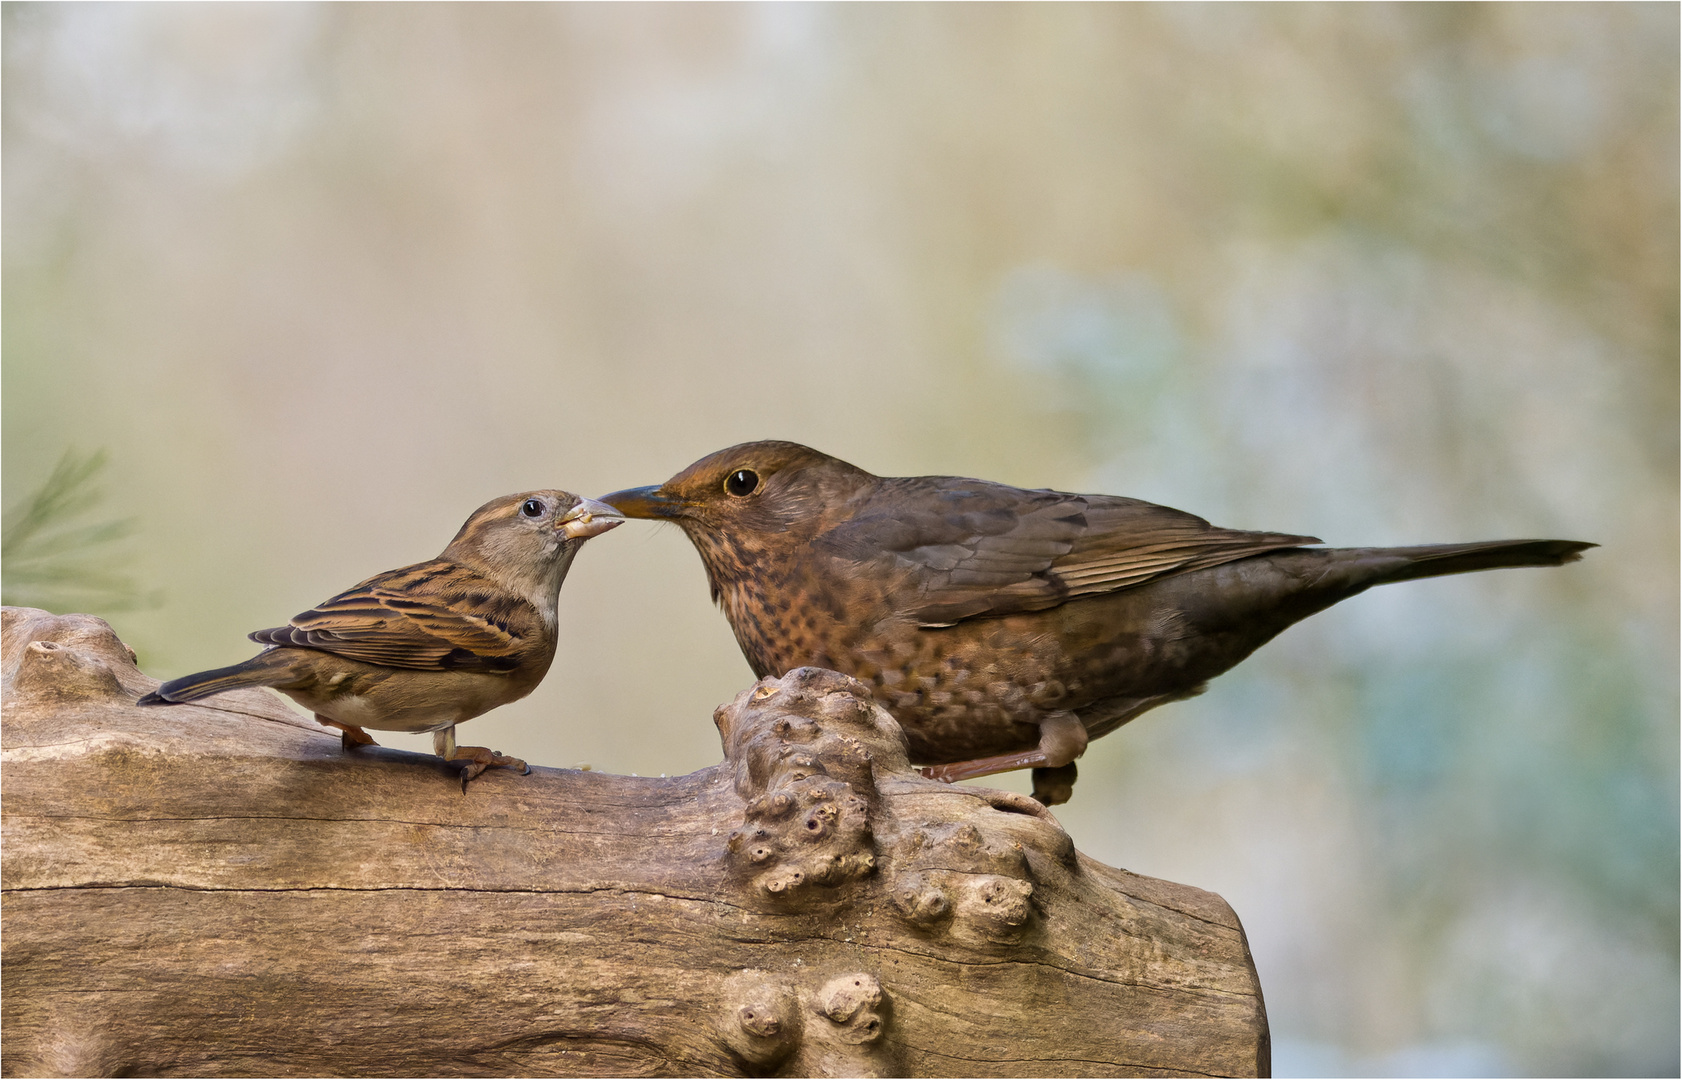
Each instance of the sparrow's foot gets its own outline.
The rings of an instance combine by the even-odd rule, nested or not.
[[[492,766],[511,768],[517,769],[521,774],[530,774],[529,765],[523,760],[515,757],[503,755],[484,747],[466,746],[457,746],[452,757],[446,760],[467,761],[461,774],[464,793],[469,781],[476,777]]]
[[[522,759],[504,755],[485,747],[471,746],[457,746],[453,726],[434,734],[434,752],[446,761],[466,761],[461,775],[464,793],[469,781],[478,776],[491,766],[517,768],[521,774],[530,774],[529,765]]]
[[[349,751],[361,746],[377,746],[377,742],[362,728],[329,719],[319,714],[315,714],[315,720],[324,726],[341,730],[341,746],[343,750]]]

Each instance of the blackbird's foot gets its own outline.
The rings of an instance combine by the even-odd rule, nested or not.
[[[1077,778],[1078,772],[1076,764],[1072,762],[1056,768],[1035,768],[1032,773],[1033,787],[1033,797],[1043,805],[1048,807],[1068,802],[1072,794],[1072,789]]]
[[[378,746],[377,742],[362,728],[329,719],[319,714],[315,714],[315,720],[324,726],[341,730],[341,748],[348,752],[360,746]]]

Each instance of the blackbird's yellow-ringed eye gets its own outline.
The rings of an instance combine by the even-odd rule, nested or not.
[[[759,486],[760,478],[753,470],[742,469],[734,472],[726,479],[724,487],[728,494],[738,497],[743,497],[753,494]]]
[[[541,516],[544,511],[544,504],[539,500],[535,498],[530,498],[525,500],[521,507],[521,513],[528,518],[535,518]]]

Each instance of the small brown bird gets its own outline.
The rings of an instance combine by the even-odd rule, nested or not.
[[[434,733],[434,752],[446,760],[466,759],[463,784],[492,765],[530,770],[524,761],[483,748],[455,744],[455,725],[530,694],[545,676],[556,650],[558,592],[582,542],[622,523],[620,513],[602,503],[559,490],[540,490],[494,499],[475,512],[437,559],[380,574],[293,618],[288,625],[248,635],[268,648],[246,662],[170,680],[137,702],[142,705],[186,703],[235,688],[271,686],[313,712],[320,724],[339,729],[346,748],[375,742],[364,729]]]
[[[712,588],[756,677],[810,664],[860,677],[905,729],[913,761],[930,766],[924,774],[950,781],[1033,766],[1036,797],[1048,804],[1066,801],[1087,742],[1166,702],[1192,697],[1286,627],[1378,583],[1501,567],[1561,565],[1593,544],[1553,539],[1392,548],[1313,549],[1314,537],[1221,529],[1188,513],[1124,497],[1029,490],[954,476],[883,478],[796,443],[769,441],[738,445],[705,457],[661,485],[615,492],[601,499],[628,516],[678,523],[702,556]]]

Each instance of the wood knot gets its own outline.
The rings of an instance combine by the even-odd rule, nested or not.
[[[889,997],[874,974],[856,972],[829,978],[814,988],[815,980],[790,980],[757,970],[746,970],[729,977],[725,983],[718,1029],[725,1045],[750,1073],[804,1076],[903,1076],[883,1042],[889,1014]]]
[[[981,875],[966,881],[955,904],[955,922],[967,924],[989,940],[1003,943],[1014,940],[1032,917],[1031,897],[1035,889],[1030,882],[994,875]]]
[[[21,698],[61,702],[102,700],[131,702],[134,696],[125,687],[113,663],[112,649],[95,650],[79,643],[74,645],[55,640],[32,640],[21,650],[18,663],[6,688]],[[132,662],[124,645],[121,663],[132,669]]]
[[[904,918],[916,925],[926,927],[950,916],[952,907],[950,899],[945,890],[921,873],[900,874],[895,882],[891,895],[896,907]]]
[[[762,972],[744,971],[733,977],[724,992],[725,1008],[720,1023],[720,1033],[727,1047],[738,1057],[759,1071],[771,1070],[789,1056],[801,1040],[803,1026],[798,996],[789,985]]]
[[[883,1034],[884,1022],[880,1009],[886,998],[879,982],[873,975],[858,973],[833,978],[818,991],[815,1003],[821,1016],[835,1026],[834,1036],[847,1043],[860,1044],[874,1042]]]
[[[1015,942],[1026,932],[1033,920],[1034,875],[1025,845],[1009,832],[992,827],[994,822],[1014,824],[1025,819],[1014,814],[988,820],[985,831],[972,822],[917,828],[903,834],[891,848],[892,885],[888,894],[899,915],[919,930],[942,933],[973,944]],[[1026,818],[1033,827],[1046,827],[1036,818]]]
[[[744,801],[744,821],[726,841],[728,859],[764,896],[786,899],[818,886],[836,886],[874,873],[877,864],[873,820],[878,808],[877,768],[907,770],[903,734],[890,716],[868,701],[868,689],[855,680],[821,668],[801,668],[780,679],[764,679],[721,709],[716,717],[729,761],[734,767],[735,789]]]
[[[750,801],[744,809],[745,823],[730,834],[725,849],[737,866],[753,875],[753,883],[764,895],[785,898],[809,885],[832,886],[870,874],[876,867],[869,802],[846,785],[821,774],[809,775],[797,769],[787,773],[781,788]]]

